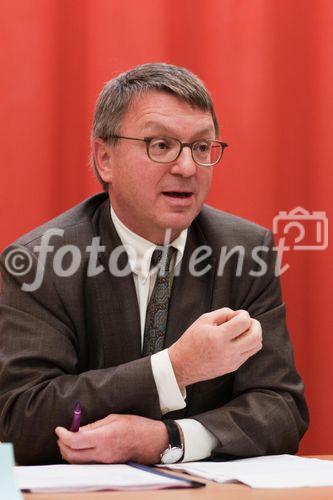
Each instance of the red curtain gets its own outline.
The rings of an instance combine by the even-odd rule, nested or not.
[[[332,212],[333,70],[333,2],[329,0],[121,0],[2,0],[0,57],[1,131],[0,244],[1,249],[21,234],[61,212],[100,189],[88,167],[90,128],[95,100],[103,84],[119,72],[144,62],[163,61],[185,66],[201,76],[211,91],[222,126],[221,138],[229,143],[223,162],[215,171],[214,185],[208,201],[218,208],[233,212],[271,228],[273,219],[281,210],[288,211],[300,206],[310,211],[325,211],[328,217]],[[301,453],[333,453],[332,397],[333,359],[331,287],[333,274],[332,253],[328,250],[290,250],[283,260],[292,266],[282,277],[283,290],[288,312],[288,322],[295,349],[296,363],[306,383],[306,391],[311,413],[311,426],[301,446]]]

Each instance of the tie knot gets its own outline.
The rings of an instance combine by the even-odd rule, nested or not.
[[[159,263],[162,269],[164,273],[169,271],[169,270],[171,259],[176,249],[171,246],[166,246],[168,247],[157,247],[154,251],[152,255],[151,262],[151,267],[156,267]]]

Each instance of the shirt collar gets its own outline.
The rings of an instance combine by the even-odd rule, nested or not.
[[[126,249],[129,256],[129,262],[132,272],[144,278],[147,278],[150,270],[150,265],[152,254],[157,245],[148,240],[145,239],[132,231],[119,219],[112,206],[110,208],[111,218],[122,243]],[[176,259],[174,266],[176,266],[181,260],[183,256],[187,237],[188,230],[186,227],[176,239],[171,242],[171,244],[177,251]]]

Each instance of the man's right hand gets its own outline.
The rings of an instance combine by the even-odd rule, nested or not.
[[[199,317],[169,349],[169,355],[178,384],[181,390],[188,385],[201,381],[212,379],[237,370],[247,359],[259,351],[262,347],[262,330],[259,321],[251,318],[247,311],[243,310],[234,311],[229,308],[222,308],[211,312],[206,313]]]

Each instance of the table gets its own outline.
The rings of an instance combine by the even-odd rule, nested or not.
[[[157,500],[172,500],[176,498],[178,500],[279,500],[333,500],[333,487],[303,488],[279,489],[255,489],[239,484],[218,484],[211,481],[199,480],[207,484],[206,488],[182,490],[181,489],[171,490],[146,491],[130,492],[102,492],[57,494],[59,493],[50,494],[30,493],[24,494],[24,500]],[[315,456],[312,457],[333,460],[333,455]],[[189,475],[179,473],[178,475],[189,478]]]

